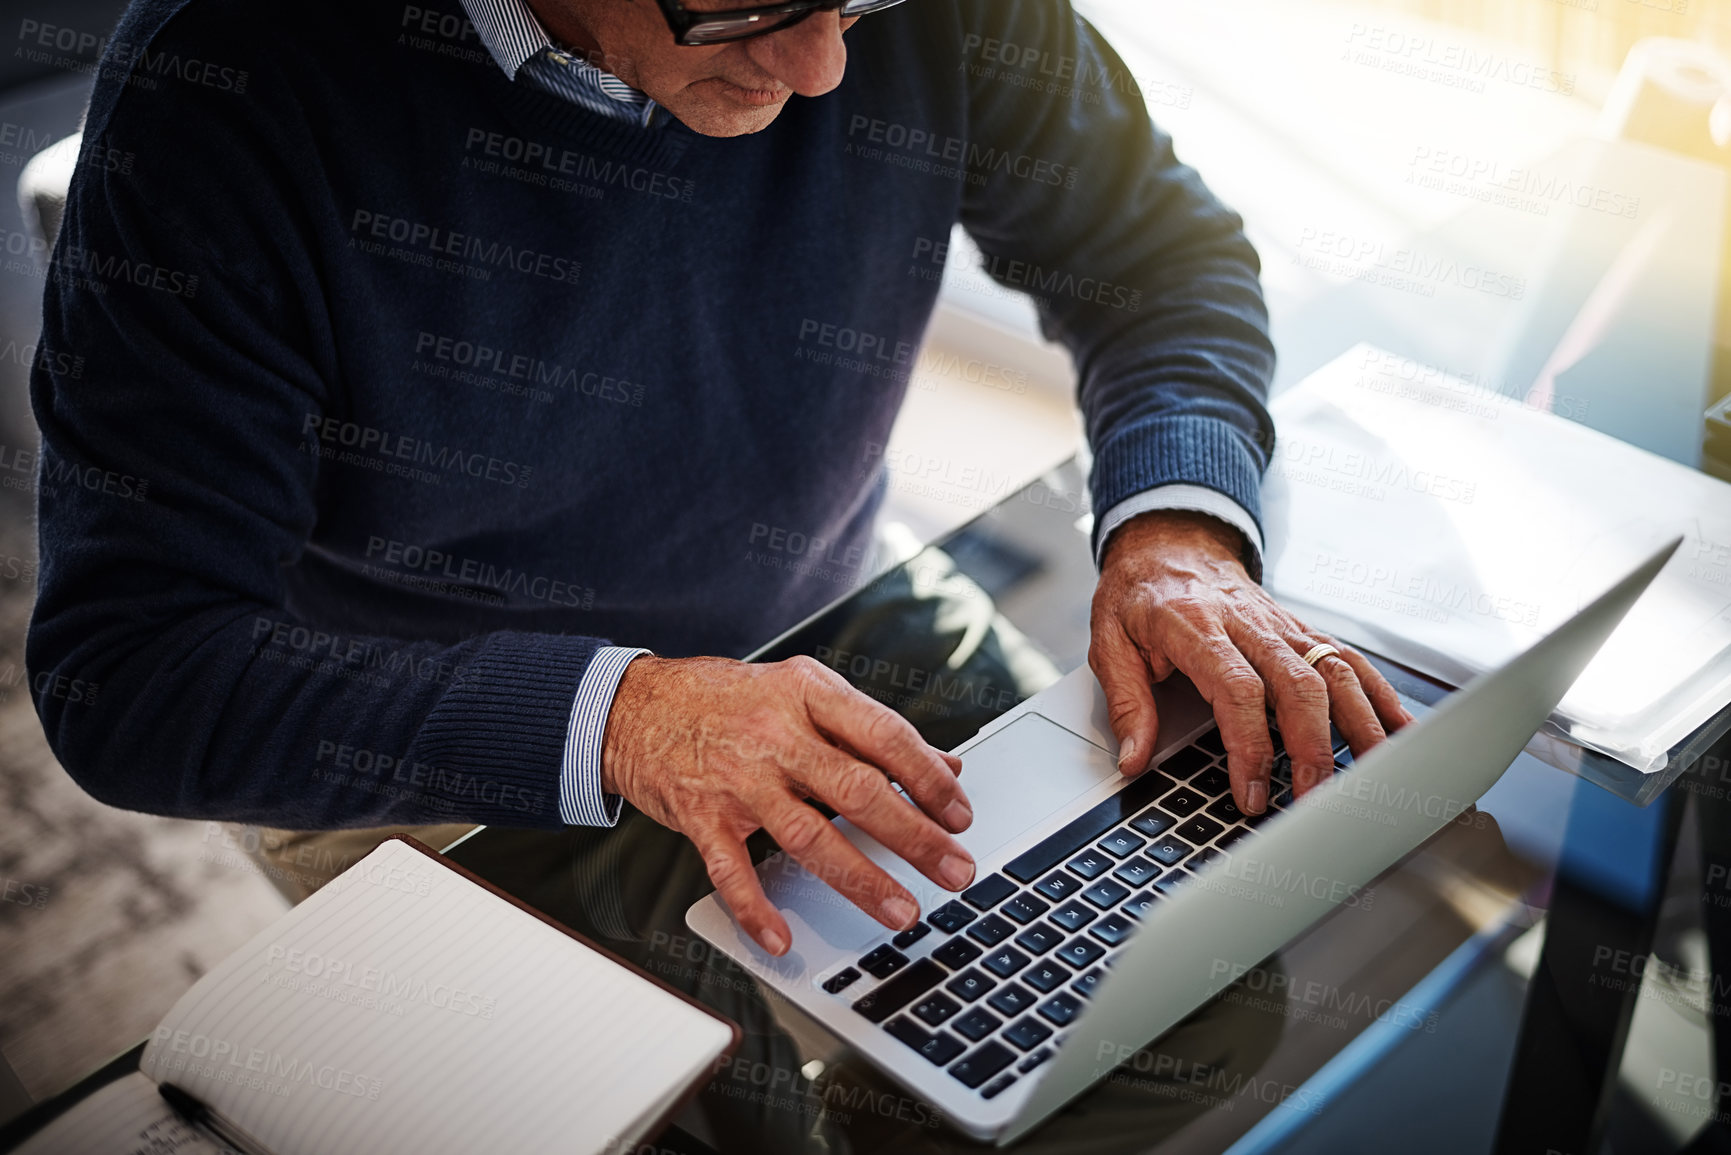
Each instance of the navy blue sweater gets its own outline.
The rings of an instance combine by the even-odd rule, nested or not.
[[[932,254],[959,220],[980,243],[998,280],[1036,294],[1046,330],[1074,352],[1094,464],[1095,509],[1167,481],[1214,487],[1254,513],[1272,431],[1262,403],[1272,361],[1254,256],[1237,217],[1216,201],[1152,126],[1122,64],[1063,0],[914,0],[855,26],[845,82],[822,99],[795,98],[766,132],[708,140],[665,118],[646,128],[600,118],[508,81],[465,27],[460,7],[359,0],[144,0],[130,8],[105,56],[52,269],[32,398],[41,429],[40,591],[27,646],[39,712],[54,752],[90,794],[133,810],[317,828],[456,819],[537,827],[559,823],[556,786],[575,686],[603,639],[678,655],[741,655],[839,594],[864,566],[882,475],[871,448],[886,441],[937,291]],[[991,41],[1037,47],[1070,78],[1046,92],[1037,58],[1012,68]]]

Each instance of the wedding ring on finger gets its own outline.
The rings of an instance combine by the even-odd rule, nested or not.
[[[1314,668],[1324,659],[1331,656],[1340,657],[1340,652],[1334,645],[1324,642],[1313,645],[1303,656],[1303,661]]]

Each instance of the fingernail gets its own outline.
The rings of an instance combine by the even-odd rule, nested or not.
[[[944,811],[943,820],[952,832],[960,832],[966,829],[971,823],[973,816],[971,809],[966,803],[958,799],[952,802]]]
[[[893,897],[884,902],[881,909],[885,921],[897,930],[909,928],[918,916],[918,909],[910,900],[900,897]]]
[[[1262,813],[1266,809],[1267,791],[1267,784],[1258,778],[1249,783],[1245,791],[1246,805],[1246,813],[1254,815]]]
[[[787,950],[789,945],[788,941],[778,930],[768,929],[763,932],[761,940],[766,950],[773,955],[780,956]]]
[[[953,889],[962,889],[972,881],[976,870],[975,864],[969,859],[955,855],[946,855],[939,864],[939,876]]]
[[[1133,769],[1139,768],[1136,759],[1138,747],[1138,741],[1134,736],[1124,740],[1121,746],[1118,763],[1121,772],[1127,772]]]

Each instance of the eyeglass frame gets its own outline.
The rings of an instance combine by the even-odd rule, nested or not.
[[[785,0],[781,3],[715,12],[692,12],[679,0],[656,0],[677,45],[699,47],[735,42],[788,29],[818,11],[844,9],[851,0]],[[741,35],[715,40],[690,41],[687,37],[691,29],[701,23],[718,18],[740,16],[789,16],[793,18],[763,29],[748,31]],[[884,0],[879,6],[858,15],[864,15],[900,4],[904,0]]]

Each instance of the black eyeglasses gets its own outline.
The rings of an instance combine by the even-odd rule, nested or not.
[[[894,6],[904,0],[787,0],[783,3],[753,6],[739,6],[709,11],[691,11],[679,0],[657,0],[678,45],[703,46],[745,39],[788,28],[818,11],[838,9],[842,17],[851,18]]]

